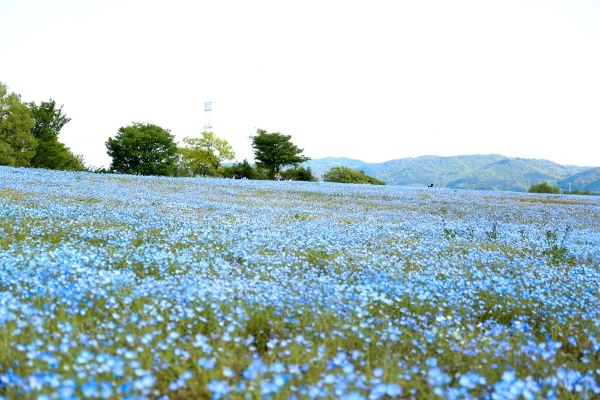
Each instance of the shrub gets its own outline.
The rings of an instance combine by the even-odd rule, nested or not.
[[[349,167],[345,166],[335,166],[323,175],[323,181],[328,182],[351,183],[370,183],[380,185],[385,185],[385,182],[373,177],[367,175],[362,171],[358,171],[354,170]]]
[[[294,167],[283,171],[281,173],[282,178],[285,180],[303,181],[316,182],[317,178],[314,176],[310,167]]]
[[[565,194],[580,195],[592,195],[592,192],[589,190],[571,190],[573,191],[565,192]]]
[[[532,185],[528,190],[529,193],[544,193],[559,194],[561,190],[557,187],[553,186],[546,182],[542,182],[544,183],[536,184]]]
[[[249,163],[247,159],[245,159],[241,162],[234,163],[230,166],[225,166],[221,167],[219,171],[221,176],[225,178],[232,178],[236,176],[240,178],[253,179],[264,179],[260,170],[255,166]]]

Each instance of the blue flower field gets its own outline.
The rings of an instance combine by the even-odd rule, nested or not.
[[[342,184],[124,176],[0,167],[0,399],[379,399],[599,399],[600,395],[600,197],[556,195]]]

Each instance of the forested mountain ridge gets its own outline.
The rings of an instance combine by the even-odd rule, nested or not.
[[[468,155],[444,157],[440,156],[425,156],[392,160],[381,163],[367,163],[356,159],[340,158],[327,158],[311,160],[302,165],[310,167],[315,175],[319,177],[333,166],[342,165],[363,171],[367,174],[384,181],[389,185],[410,186],[426,186],[433,183],[437,187],[444,187],[468,189],[525,191],[532,185],[545,182],[558,185],[566,191],[571,181],[571,190],[588,190],[600,193],[600,168],[567,165],[563,165],[547,160],[507,157],[502,155]],[[598,169],[598,173],[587,172]],[[577,179],[567,180],[578,175]]]

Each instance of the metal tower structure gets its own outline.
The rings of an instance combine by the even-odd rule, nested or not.
[[[208,131],[212,130],[211,117],[212,105],[212,101],[210,101],[204,103],[204,131]]]

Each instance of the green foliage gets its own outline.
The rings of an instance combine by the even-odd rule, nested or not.
[[[260,169],[250,164],[246,158],[241,162],[234,163],[230,166],[221,167],[219,171],[221,176],[226,178],[251,179],[268,179],[267,173],[264,169]]]
[[[355,183],[364,183],[368,184],[370,183],[378,185],[385,185],[385,182],[373,177],[367,175],[362,171],[356,171],[348,167],[344,166],[335,166],[323,175],[323,180],[326,182]]]
[[[29,104],[34,122],[31,132],[38,142],[38,146],[35,154],[31,161],[31,167],[59,170],[68,170],[81,171],[86,169],[83,160],[82,156],[78,156],[72,153],[70,149],[62,143],[57,140],[61,130],[71,119],[62,113],[62,106],[57,108],[54,100],[51,99],[46,102],[42,102],[38,105],[32,102]]]
[[[31,130],[34,125],[34,120],[31,115],[31,111],[27,105],[21,101],[20,96],[14,93],[9,93],[6,85],[0,82],[0,165],[19,167],[29,166],[32,158],[34,157],[37,144],[36,138],[32,135]]]
[[[112,159],[110,169],[115,172],[139,175],[156,175],[173,176],[175,171],[178,153],[174,137],[168,130],[153,124],[134,123],[133,125],[120,128],[115,138],[110,138],[106,141],[107,153]]]
[[[498,225],[498,223],[494,221],[490,229],[490,230],[485,232],[486,236],[489,240],[497,240],[499,236]]]
[[[233,165],[221,167],[218,172],[220,176],[227,178],[249,179],[258,180],[267,180],[271,179],[269,170],[262,166],[256,166],[251,164],[245,159],[241,162],[231,164]],[[281,172],[281,176],[283,180],[305,181],[314,182],[318,179],[314,176],[310,167],[295,166]]]
[[[181,160],[184,170],[188,171],[190,175],[215,176],[217,175],[222,162],[236,157],[232,147],[226,140],[218,138],[214,133],[205,131],[200,138],[193,138],[187,137],[183,140],[185,146],[179,149],[181,156]]]
[[[544,183],[536,184],[532,185],[528,190],[529,193],[542,193],[559,194],[561,190],[557,187],[552,186],[548,183],[546,182],[542,182]]]
[[[316,182],[317,178],[314,176],[310,167],[295,166],[292,168],[290,168],[281,172],[282,179],[286,180],[301,181]]]
[[[251,137],[255,160],[258,167],[264,167],[269,173],[269,178],[274,180],[274,175],[280,171],[283,166],[292,165],[298,165],[310,159],[302,154],[304,149],[301,149],[291,142],[291,136],[282,134],[278,132],[273,133],[269,133],[265,130],[261,129],[257,129],[256,135]]]
[[[82,156],[73,154],[69,148],[54,138],[55,139],[44,140],[40,140],[36,153],[31,162],[31,167],[59,170],[82,171],[86,170],[86,168]]]
[[[564,231],[562,238],[559,239],[559,233],[558,229],[548,230],[546,232],[546,240],[547,248],[542,252],[547,256],[554,262],[558,262],[566,260],[568,256],[568,250],[565,244],[568,236],[572,229],[572,226],[567,226]]]
[[[31,130],[31,133],[38,139],[46,137],[58,137],[62,129],[71,119],[62,113],[62,105],[58,109],[54,100],[50,99],[47,103],[43,101],[38,105],[33,102],[29,103],[32,116],[34,119],[34,125]]]

